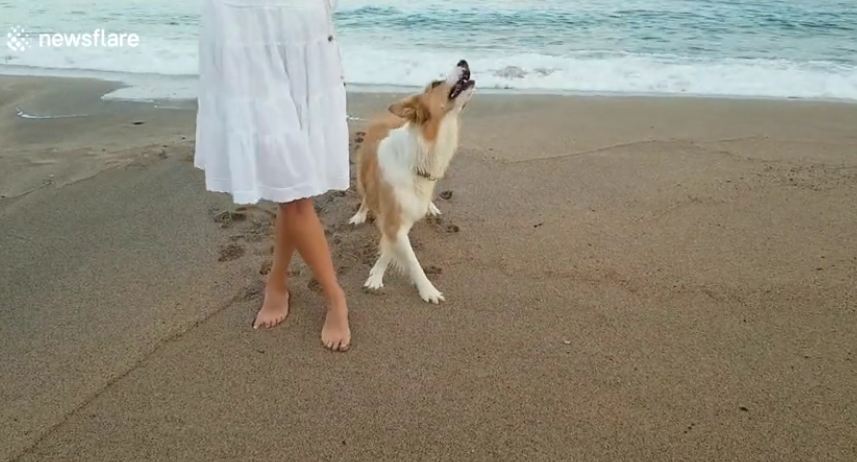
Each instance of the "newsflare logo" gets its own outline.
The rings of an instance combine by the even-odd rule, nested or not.
[[[141,40],[138,34],[132,33],[108,33],[105,29],[98,28],[91,32],[75,33],[48,33],[28,34],[23,26],[12,26],[7,34],[7,48],[13,52],[22,53],[31,48],[135,48],[140,45]]]
[[[22,52],[27,50],[31,46],[30,40],[22,26],[12,26],[7,34],[7,45],[10,50],[14,52]]]

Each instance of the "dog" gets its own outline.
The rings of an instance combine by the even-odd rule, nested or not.
[[[436,304],[445,300],[443,294],[429,281],[409,241],[409,231],[415,223],[427,215],[439,215],[440,211],[432,201],[436,184],[443,178],[458,147],[461,112],[474,95],[476,82],[472,79],[469,64],[462,59],[445,80],[432,81],[422,93],[406,97],[390,106],[387,114],[370,124],[358,154],[358,191],[362,200],[359,209],[349,222],[354,225],[363,224],[371,213],[381,234],[379,256],[363,286],[374,291],[382,288],[385,271],[391,263],[404,270],[416,286],[420,296],[426,302]]]

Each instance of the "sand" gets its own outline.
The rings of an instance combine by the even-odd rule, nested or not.
[[[345,223],[359,201],[353,192],[327,195],[318,201],[352,310],[354,344],[349,354],[328,354],[317,339],[324,314],[307,270],[298,261],[293,270],[294,311],[284,326],[263,334],[250,329],[270,251],[270,205],[237,209],[224,196],[204,192],[201,173],[192,168],[194,112],[189,105],[100,102],[98,96],[116,85],[96,81],[2,77],[0,81],[0,349],[0,460],[745,460],[853,460],[857,455],[857,207],[857,105],[822,102],[669,98],[477,95],[466,115],[462,148],[440,190],[441,221],[421,223],[411,233],[419,257],[449,301],[439,306],[425,305],[402,277],[391,276],[380,294],[360,290],[374,257],[376,232],[369,226],[353,229]],[[362,118],[389,105],[392,94],[351,94],[351,114]],[[31,114],[90,114],[52,120],[17,118],[16,106]]]

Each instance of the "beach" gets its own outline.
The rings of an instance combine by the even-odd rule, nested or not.
[[[324,351],[318,338],[324,313],[309,271],[298,261],[292,269],[293,309],[285,325],[265,333],[250,327],[270,259],[272,206],[235,207],[227,196],[204,192],[202,173],[193,167],[195,111],[192,102],[124,102],[99,99],[119,85],[97,80],[1,76],[0,81],[0,271],[0,422],[0,460],[803,460],[853,460],[857,455],[857,207],[857,104],[807,100],[478,94],[464,115],[462,145],[447,177],[438,186],[441,219],[419,223],[411,234],[418,257],[448,301],[438,306],[423,303],[403,277],[391,275],[380,294],[360,289],[376,254],[377,233],[371,225],[353,228],[346,222],[359,203],[356,192],[330,193],[317,201],[351,310],[353,348],[345,355]],[[353,149],[370,115],[384,110],[396,96],[384,93],[349,94]]]

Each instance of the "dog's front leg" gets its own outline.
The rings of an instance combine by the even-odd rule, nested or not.
[[[428,208],[428,210],[427,215],[431,217],[436,217],[441,215],[441,211],[439,209],[434,203],[435,202],[430,202]]]
[[[380,244],[380,254],[378,259],[370,271],[370,275],[364,285],[365,288],[373,290],[377,290],[383,288],[383,279],[387,268],[395,256],[393,246],[389,239],[385,236],[382,236]]]
[[[427,277],[412,248],[407,232],[401,230],[396,238],[394,245],[395,250],[400,262],[406,269],[411,279],[416,285],[422,299],[427,302],[435,304],[445,300],[444,296],[435,287]]]

